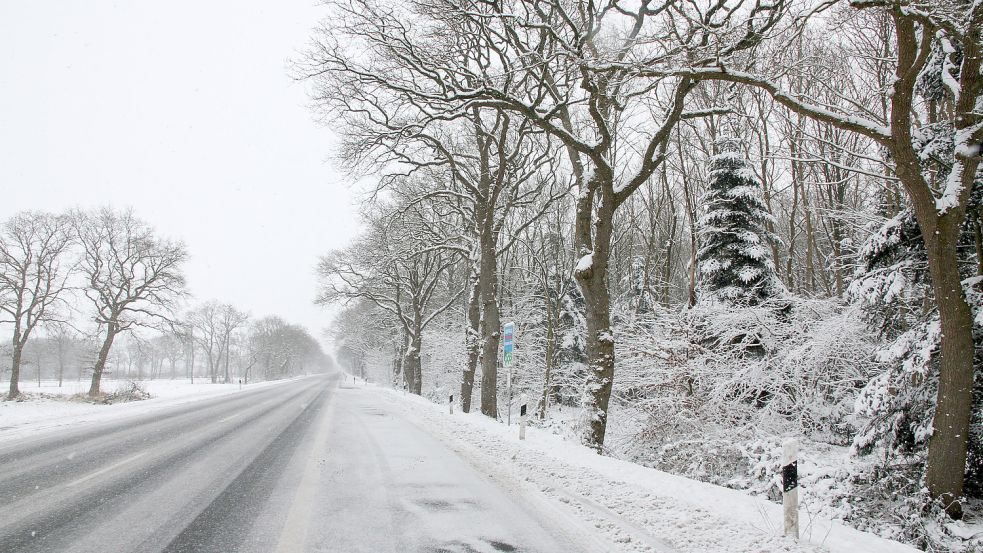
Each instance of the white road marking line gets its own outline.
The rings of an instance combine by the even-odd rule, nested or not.
[[[226,417],[220,420],[219,423],[223,423],[235,418],[239,417],[242,413],[241,412]]]
[[[316,494],[320,478],[320,471],[319,462],[326,447],[327,438],[335,402],[328,399],[322,407],[321,417],[314,431],[315,438],[309,451],[306,465],[295,496],[293,500],[277,544],[276,553],[300,553],[305,551],[306,542]]]
[[[109,466],[101,469],[89,474],[66,485],[66,487],[72,487],[108,472],[120,467],[144,456],[147,452],[145,451],[140,453]]]

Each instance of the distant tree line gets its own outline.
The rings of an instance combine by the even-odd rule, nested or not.
[[[30,211],[16,214],[1,224],[0,235],[0,325],[11,333],[3,353],[9,360],[4,369],[9,381],[8,399],[20,395],[26,367],[31,367],[34,376],[56,378],[61,386],[65,378],[89,378],[89,396],[100,396],[103,376],[134,378],[168,378],[206,376],[211,382],[279,378],[323,370],[330,362],[317,341],[305,329],[274,316],[251,321],[249,315],[230,305],[210,300],[190,309],[183,308],[189,298],[182,269],[189,253],[183,243],[165,238],[131,212],[103,208],[90,211],[76,210],[61,214]]]

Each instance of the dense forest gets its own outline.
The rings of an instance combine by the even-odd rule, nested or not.
[[[599,452],[705,480],[773,495],[781,437],[800,436],[813,463],[803,483],[807,504],[853,524],[936,551],[962,547],[945,522],[979,508],[983,490],[983,327],[980,145],[983,141],[983,1],[735,1],[421,0],[338,0],[294,72],[309,85],[316,115],[343,136],[337,156],[357,183],[365,231],[350,244],[321,258],[319,302],[342,306],[332,329],[338,361],[353,372],[445,403],[451,394],[462,408],[505,420],[525,395],[540,424],[574,436]],[[502,324],[515,323],[515,362],[506,369],[500,353]]]

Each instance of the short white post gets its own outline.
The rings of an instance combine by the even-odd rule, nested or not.
[[[449,414],[451,414],[452,415],[454,411],[454,407],[453,402],[454,402],[454,398],[453,394],[449,394]]]
[[[795,439],[788,439],[783,443],[782,460],[782,477],[784,524],[784,534],[799,539],[798,495],[798,485],[797,464],[798,444]]]
[[[520,398],[520,410],[519,439],[524,441],[525,437],[525,432],[527,421],[527,402],[526,395],[522,394]]]

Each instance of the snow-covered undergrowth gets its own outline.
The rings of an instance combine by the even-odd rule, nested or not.
[[[146,380],[135,383],[151,397],[145,400],[108,403],[101,401],[90,401],[84,396],[88,389],[88,381],[65,381],[60,387],[57,381],[42,380],[41,384],[23,382],[21,386],[22,395],[14,400],[0,400],[0,442],[16,439],[39,432],[59,429],[83,423],[112,420],[127,416],[141,414],[189,402],[239,392],[239,384],[212,384],[206,379],[199,379],[192,383],[187,380]],[[102,391],[108,396],[131,392],[134,381],[126,379],[116,380],[102,380]],[[247,385],[244,389],[273,385],[279,381],[271,381]]]
[[[921,483],[924,466],[924,448],[907,452],[885,446],[895,438],[884,434],[885,420],[868,402],[894,364],[880,353],[891,344],[867,323],[857,308],[834,301],[791,298],[749,308],[703,307],[615,314],[617,368],[605,446],[607,455],[704,482],[741,490],[776,503],[781,500],[779,483],[781,444],[786,437],[799,439],[802,511],[932,551],[972,552],[983,550],[983,511],[977,501],[967,504],[968,519],[957,523],[923,509],[927,501]],[[465,364],[459,328],[450,325],[433,329],[424,345],[424,396],[441,405],[459,392],[460,368]],[[582,430],[578,395],[586,375],[573,347],[571,356],[559,363],[552,376],[555,391],[546,420],[533,423],[576,443]],[[541,336],[532,330],[518,334],[517,366],[513,379],[513,411],[520,395],[527,394],[532,411],[538,413],[544,386]],[[504,371],[499,372],[499,402],[502,420],[509,401]],[[858,436],[875,447],[857,448]],[[473,398],[481,396],[477,385]]]
[[[802,539],[798,542],[782,536],[781,506],[741,491],[692,480],[607,456],[602,456],[547,429],[528,428],[526,441],[519,441],[517,425],[508,426],[476,413],[449,415],[445,407],[423,399],[379,388],[380,401],[392,402],[405,418],[420,425],[498,482],[543,496],[561,512],[593,527],[609,543],[610,551],[639,552],[797,552],[814,551],[882,553],[916,551],[911,547],[856,530],[804,509],[802,513]]]
[[[862,319],[858,310],[831,301],[794,300],[742,309],[709,307],[636,319],[621,325],[618,374],[616,378],[617,408],[610,417],[617,437],[612,442],[612,453],[665,471],[750,492],[780,502],[780,456],[782,440],[793,437],[802,443],[800,466],[803,506],[809,513],[840,520],[855,527],[933,551],[979,551],[983,546],[983,530],[976,507],[970,503],[968,521],[956,522],[923,512],[926,500],[920,483],[924,460],[922,450],[907,455],[881,447],[857,450],[858,437],[876,436],[880,420],[863,400],[888,367],[878,353],[884,346],[882,338]]]

